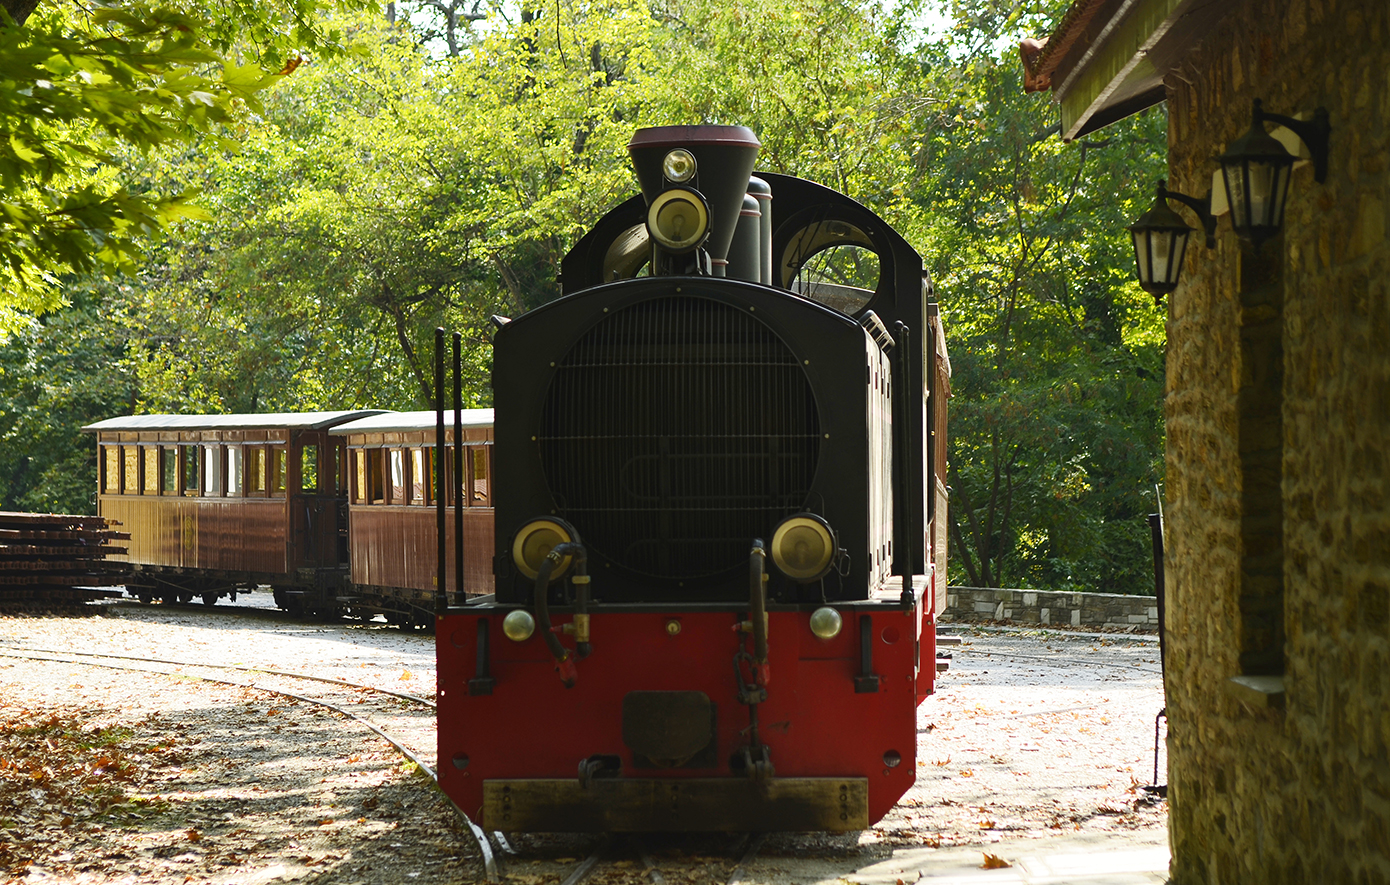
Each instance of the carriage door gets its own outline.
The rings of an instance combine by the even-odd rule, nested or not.
[[[290,519],[293,530],[290,555],[291,565],[293,569],[332,567],[337,565],[338,509],[336,505],[336,467],[333,456],[334,442],[325,433],[317,431],[299,431],[291,436]]]

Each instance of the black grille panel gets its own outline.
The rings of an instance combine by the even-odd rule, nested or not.
[[[689,296],[649,300],[611,313],[581,339],[558,367],[544,406],[539,444],[547,484],[562,514],[576,525],[586,544],[618,566],[639,575],[667,579],[698,579],[745,567],[750,539],[766,535],[781,517],[804,508],[815,471],[819,445],[819,423],[811,389],[800,364],[782,341],[750,312],[719,302]]]

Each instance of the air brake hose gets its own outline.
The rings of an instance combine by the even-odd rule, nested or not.
[[[552,626],[548,605],[548,588],[553,570],[567,555],[573,556],[577,579],[582,577],[580,584],[582,597],[587,603],[587,558],[585,548],[580,544],[567,542],[555,546],[542,562],[538,570],[534,595],[536,619],[542,635],[556,663],[556,669],[565,687],[572,687],[578,678],[573,656],[561,643]],[[584,639],[587,646],[587,635]]]

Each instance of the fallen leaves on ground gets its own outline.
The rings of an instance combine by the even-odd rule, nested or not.
[[[1010,863],[996,855],[982,852],[984,861],[980,868],[985,869],[1000,869],[1012,867]]]

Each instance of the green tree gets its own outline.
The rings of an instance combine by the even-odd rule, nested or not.
[[[337,52],[340,34],[317,24],[326,4],[317,0],[284,0],[269,5],[232,0],[221,7],[153,0],[130,0],[87,8],[64,2],[41,6],[34,0],[6,0],[0,15],[0,130],[7,134],[0,142],[0,336],[16,326],[22,313],[52,308],[59,301],[58,276],[100,267],[129,272],[142,254],[142,245],[172,220],[202,214],[192,203],[193,191],[156,191],[123,154],[143,155],[170,143],[191,143],[216,134],[281,73],[293,72],[303,51]]]
[[[1056,108],[1022,92],[1017,57],[981,39],[974,21],[998,21],[986,3],[979,14],[960,9],[960,32],[923,59],[958,85],[953,105],[927,147],[931,182],[918,193],[933,218],[926,245],[946,317],[954,367],[950,464],[953,582],[973,584],[1144,593],[1151,584],[1143,515],[1149,511],[1162,468],[1163,314],[1132,280],[1132,257],[1121,228],[1142,211],[1165,156],[1161,113],[1127,121],[1067,147],[1056,136]]]

